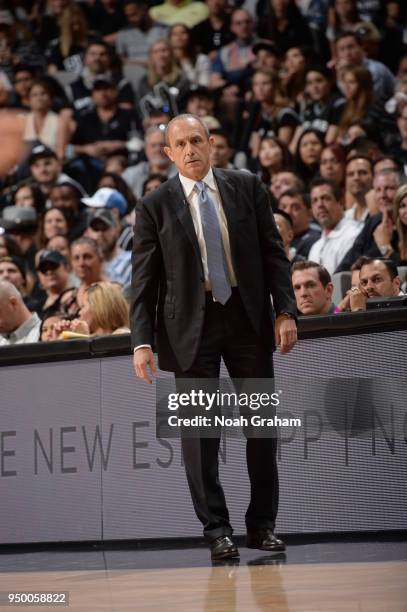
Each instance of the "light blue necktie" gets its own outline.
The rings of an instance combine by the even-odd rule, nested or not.
[[[227,302],[231,295],[231,288],[222,239],[219,221],[215,205],[209,194],[203,181],[195,183],[198,190],[198,199],[204,238],[206,244],[208,271],[214,299],[223,305]]]

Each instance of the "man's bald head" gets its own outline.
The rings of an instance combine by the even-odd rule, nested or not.
[[[14,285],[10,282],[5,280],[0,280],[0,302],[8,299],[12,297],[22,302],[22,298],[20,293]]]
[[[176,116],[172,119],[168,123],[165,128],[165,142],[167,146],[169,146],[170,140],[170,132],[173,126],[177,123],[181,121],[191,122],[197,121],[201,126],[206,134],[209,141],[210,135],[209,130],[207,126],[201,118],[191,113],[185,113]]]
[[[28,319],[32,316],[24,303],[21,295],[15,286],[8,281],[2,280],[0,283],[0,333],[8,334],[14,331]]]

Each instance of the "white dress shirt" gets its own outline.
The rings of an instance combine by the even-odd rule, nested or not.
[[[323,230],[321,237],[318,241],[313,244],[309,253],[308,259],[324,266],[330,274],[333,274],[341,261],[348,251],[353,245],[357,236],[361,229],[359,225],[350,219],[343,217],[339,223],[330,231]]]
[[[196,186],[196,181],[179,174],[179,178],[189,205],[192,218],[199,245],[202,261],[205,279],[205,289],[210,292],[211,288],[208,270],[206,246],[204,237],[198,199],[199,192]],[[225,214],[218,189],[213,174],[211,167],[208,173],[202,180],[207,187],[207,191],[215,205],[220,227],[227,266],[230,282],[232,286],[236,286],[237,284],[232,262],[228,228]]]

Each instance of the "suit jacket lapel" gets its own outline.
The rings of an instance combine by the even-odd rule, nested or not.
[[[218,187],[226,217],[228,226],[229,238],[232,257],[232,261],[235,261],[235,256],[237,252],[237,224],[236,220],[237,216],[237,208],[236,204],[237,200],[237,195],[235,186],[226,174],[220,170],[214,168],[213,171],[215,177],[216,183]]]
[[[173,209],[182,225],[185,232],[192,245],[194,252],[198,259],[200,268],[203,271],[201,255],[195,229],[190,211],[188,202],[186,198],[180,181],[178,175],[170,180],[169,190],[171,191],[170,205]]]

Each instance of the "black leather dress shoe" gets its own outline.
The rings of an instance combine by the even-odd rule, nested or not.
[[[239,556],[239,552],[236,546],[233,542],[229,536],[221,536],[210,542],[211,556],[212,560],[217,560],[234,558]]]
[[[285,550],[285,545],[283,541],[277,538],[274,534],[272,529],[261,529],[257,530],[248,530],[246,544],[248,548],[253,548],[262,550],[270,552],[279,552]]]

